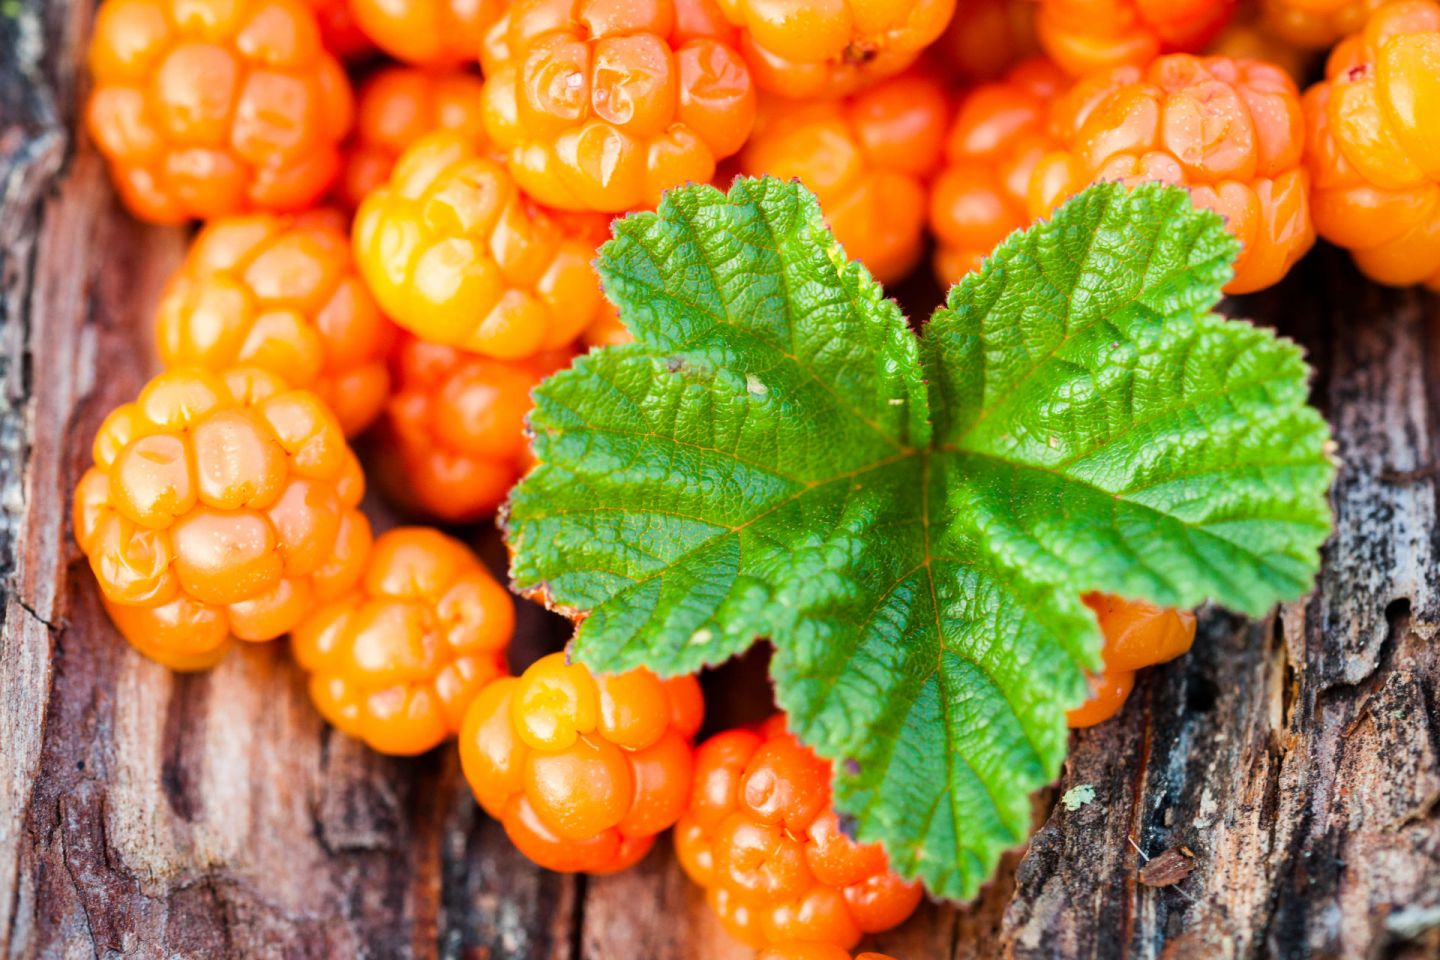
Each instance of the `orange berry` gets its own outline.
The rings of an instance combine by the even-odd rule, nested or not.
[[[526,467],[528,452],[523,423],[532,405],[529,393],[542,379],[568,361],[569,353],[553,352],[520,361],[495,360],[402,334],[391,356],[393,392],[378,432],[376,465],[381,488],[397,502],[419,513],[453,522],[466,522],[489,515],[498,507]]]
[[[460,746],[463,771],[482,807],[500,818],[516,847],[541,866],[563,872],[609,873],[631,866],[646,854],[656,834],[673,825],[686,808],[693,772],[689,707],[701,694],[693,676],[661,681],[645,670],[597,678],[580,664],[567,664],[563,653],[537,660],[519,679],[499,681],[476,698],[464,720]],[[675,725],[676,703],[686,704],[679,712],[683,725]]]
[[[1116,715],[1123,707],[1133,687],[1135,676],[1134,671],[1116,671],[1106,670],[1099,674],[1087,674],[1090,691],[1089,698],[1081,705],[1067,712],[1067,724],[1072,728],[1083,728],[1096,725]]]
[[[1307,161],[1314,183],[1313,203],[1316,228],[1325,239],[1350,250],[1359,269],[1376,282],[1399,286],[1421,283],[1440,291],[1440,72],[1440,4],[1427,0],[1404,0],[1381,7],[1368,19],[1363,30],[1334,47],[1327,65],[1327,78],[1304,95],[1309,146]]]
[[[1298,84],[1303,83],[1309,74],[1315,58],[1314,53],[1279,38],[1245,8],[1246,14],[1231,21],[1207,49],[1209,54],[1240,60],[1244,59],[1268,62],[1281,68]]]
[[[1055,146],[1046,126],[1051,102],[1068,86],[1065,76],[1049,61],[1038,57],[1013,67],[1003,80],[977,87],[965,95],[946,136],[944,164],[929,198],[929,220],[936,237],[935,274],[947,287],[978,267],[983,259],[1014,230],[1025,228],[1031,220],[1026,206],[1031,176],[1040,159]]]
[[[1363,29],[1368,15],[1386,0],[1259,0],[1263,26],[1268,33],[1287,43],[1306,48],[1317,49],[1329,47],[1344,36]]]
[[[957,5],[954,0],[717,0],[726,18],[742,28],[741,47],[760,88],[789,98],[833,97],[851,94],[876,81],[896,75],[914,63],[922,51],[944,32]]]
[[[385,357],[394,333],[393,325],[381,314],[353,267],[348,235],[341,217],[333,211],[314,211],[292,216],[256,214],[212,220],[197,236],[184,265],[170,281],[156,317],[159,357],[166,366],[198,365],[218,372],[234,365],[258,366],[283,378],[289,385],[314,391],[332,408],[347,436],[361,432],[381,410],[390,388]]]
[[[536,205],[519,190],[507,167],[478,153],[476,145],[454,131],[439,131],[418,140],[398,161],[389,183],[368,195],[357,213],[354,231],[356,260],[378,303],[397,323],[424,339],[503,359],[517,359],[569,345],[601,311],[602,293],[590,263],[598,246],[608,235],[608,218],[601,216],[559,216]]]
[[[1087,595],[1084,600],[1095,612],[1104,636],[1103,655],[1107,669],[1135,670],[1174,659],[1189,651],[1193,643],[1196,630],[1196,618],[1192,611],[1162,607],[1143,601],[1129,601],[1117,596],[1096,593]]]
[[[395,66],[379,70],[369,76],[358,90],[354,136],[345,148],[340,176],[336,189],[338,200],[351,210],[357,208],[366,196],[387,182],[400,155],[414,142],[434,130],[453,130],[480,148],[486,143],[481,115],[482,81],[475,74],[461,70],[437,70]]]
[[[310,693],[319,710],[332,725],[383,753],[404,755],[422,753],[458,732],[467,709],[482,690],[506,672],[505,656],[515,623],[512,599],[465,545],[428,528],[397,528],[378,537],[360,584],[348,594],[317,609],[296,626],[292,642],[296,659],[310,674]]]
[[[801,102],[774,98],[765,100],[755,132],[740,157],[744,173],[802,180],[818,197],[828,223],[850,257],[860,259],[883,284],[899,280],[909,272],[921,255],[924,239],[928,179],[940,161],[943,127],[948,107],[946,93],[939,82],[919,71],[892,78],[848,99]]]
[[[94,440],[94,462],[74,491],[74,530],[121,633],[144,653],[183,669],[198,669],[217,661],[230,637],[261,642],[288,632],[315,604],[342,595],[357,581],[370,547],[370,529],[358,507],[364,479],[333,415],[313,393],[292,389],[273,374],[251,366],[218,373],[184,366],[162,374],[106,419]]]
[[[1156,181],[1187,187],[1196,206],[1218,212],[1243,245],[1227,293],[1251,292],[1275,284],[1313,244],[1315,230],[1310,216],[1310,176],[1302,162],[1305,127],[1294,82],[1278,67],[1254,61],[1176,54],[1158,58],[1144,68],[1122,67],[1085,78],[1056,102],[1050,126],[1062,149],[1039,160],[1031,178],[1029,213],[1039,217],[1094,181],[1115,180],[1129,184]]]
[[[761,951],[755,960],[851,960],[851,955],[846,949],[827,943],[808,943],[793,942],[777,945],[773,945]],[[873,953],[864,956],[875,957]]]
[[[510,170],[521,189],[541,203],[560,209],[617,212],[655,205],[664,191],[688,181],[709,182],[717,161],[738,151],[754,125],[755,99],[749,72],[712,0],[655,0],[641,4],[622,0],[515,0],[487,36],[481,53],[485,71],[484,122],[491,139],[507,153]]]
[[[1193,643],[1197,620],[1192,612],[1162,607],[1142,601],[1129,601],[1114,595],[1091,593],[1082,598],[1095,613],[1104,638],[1102,653],[1105,669],[1101,674],[1087,674],[1091,692],[1087,701],[1067,714],[1067,723],[1074,728],[1093,726],[1118,713],[1132,690],[1136,670],[1172,660],[1188,651]]]
[[[354,18],[367,36],[386,53],[409,64],[446,67],[457,66],[474,61],[486,31],[496,19],[504,5],[503,0],[350,0]]]
[[[1235,10],[1238,0],[1040,0],[1037,31],[1042,48],[1062,69],[1075,76],[1125,66],[1143,67],[1161,54],[1200,51],[1220,32]]]
[[[109,0],[99,7],[88,55],[94,86],[85,112],[89,132],[107,161],[122,199],[135,215],[151,222],[172,223],[257,210],[288,211],[307,208],[328,189],[338,169],[338,146],[351,124],[352,103],[348,81],[335,57],[322,47],[314,13],[298,0]]]
[[[709,902],[728,930],[743,943],[758,947],[795,942],[850,949],[862,935],[895,927],[915,910],[923,891],[918,883],[908,883],[889,871],[887,858],[879,844],[859,845],[841,832],[839,820],[830,806],[830,766],[784,731],[783,720],[772,719],[754,730],[734,730],[714,736],[697,750],[689,806],[675,827],[677,854],[685,873],[707,889]]]

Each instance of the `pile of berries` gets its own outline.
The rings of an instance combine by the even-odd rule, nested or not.
[[[74,530],[119,632],[142,653],[178,671],[212,668],[236,645],[290,635],[318,711],[337,729],[389,754],[419,753],[455,737],[475,796],[527,855],[551,869],[603,873],[633,865],[671,825],[681,861],[733,935],[773,959],[833,960],[914,910],[922,890],[889,871],[883,851],[847,839],[830,805],[830,769],[773,721],[694,743],[704,711],[698,682],[636,673],[600,678],[555,654],[510,677],[514,602],[466,543],[431,528],[406,526],[372,538],[355,438],[383,492],[407,515],[452,524],[488,520],[532,461],[524,429],[534,385],[587,349],[628,339],[590,265],[616,214],[652,208],[668,188],[748,174],[799,178],[816,193],[839,241],[886,284],[927,269],[946,285],[974,270],[997,244],[1096,180],[1175,183],[1222,216],[1243,246],[1228,292],[1258,291],[1279,281],[1320,236],[1350,251],[1361,272],[1384,284],[1440,286],[1440,3],[1432,0],[1263,0],[1238,16],[1235,0],[102,0],[88,51],[92,82],[83,116],[125,206],[146,222],[203,223],[155,315],[160,374],[103,422],[74,498]],[[1191,614],[1092,594],[1106,664],[1070,725],[1095,725],[1122,708],[1138,669],[1184,654],[1196,632]],[[1322,78],[1305,72],[1333,44]]]

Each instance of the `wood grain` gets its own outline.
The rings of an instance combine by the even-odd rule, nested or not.
[[[149,316],[161,285],[184,251],[184,231],[141,227],[117,208],[99,160],[74,130],[78,51],[93,12],[87,1],[24,0],[0,19],[0,349],[0,906],[5,957],[439,957],[484,960],[737,960],[749,954],[727,941],[664,845],[634,871],[608,878],[559,877],[531,867],[469,799],[451,750],[411,760],[386,760],[327,730],[307,704],[301,678],[280,645],[246,648],[209,675],[179,678],[133,654],[109,629],[69,532],[67,494],[88,460],[88,442],[105,411],[132,395],[150,371]],[[1440,308],[1433,297],[1371,288],[1334,252],[1321,252],[1276,292],[1230,305],[1302,340],[1320,369],[1315,395],[1335,426],[1343,470],[1334,496],[1338,523],[1316,594],[1256,624],[1206,610],[1195,652],[1144,677],[1120,719],[1077,735],[1061,784],[1036,800],[1038,833],[969,907],[931,905],[872,945],[907,960],[1019,957],[1440,957],[1440,744],[1436,744],[1439,604],[1433,439],[1440,409]],[[764,649],[708,679],[712,728],[763,714]],[[563,642],[563,625],[527,608],[513,654],[517,667]],[[1195,869],[1171,884],[1141,882],[1146,860],[1184,847]],[[913,306],[935,295],[923,282],[904,293]],[[469,530],[496,561],[494,539]]]

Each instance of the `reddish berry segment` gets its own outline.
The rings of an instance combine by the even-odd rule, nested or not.
[[[167,366],[195,365],[218,371],[237,365],[253,365],[273,372],[292,386],[313,390],[333,410],[347,436],[359,433],[377,416],[387,397],[389,380],[385,359],[395,328],[381,313],[354,269],[348,233],[339,213],[319,210],[293,216],[258,214],[213,220],[197,235],[183,267],[169,283],[157,315],[157,339],[161,361]]]
[[[1163,53],[1200,51],[1220,32],[1235,10],[1238,0],[1041,0],[1036,30],[1045,52],[1066,72],[1078,76],[1126,65],[1142,67]]]
[[[352,108],[349,85],[336,59],[322,47],[314,13],[299,0],[108,0],[100,6],[89,51],[94,87],[87,108],[88,130],[106,159],[122,199],[135,215],[151,222],[174,223],[257,210],[288,211],[309,207],[330,185],[338,170],[338,145],[350,127]]]
[[[544,377],[569,363],[570,353],[558,350],[521,361],[494,360],[404,335],[391,357],[395,387],[379,432],[380,455],[375,459],[381,486],[392,499],[415,512],[451,522],[469,522],[492,514],[529,464],[529,449],[524,433],[524,419],[532,407],[530,392]]]
[[[675,840],[679,860],[690,877],[707,889],[707,898],[724,926],[738,941],[756,947],[786,943],[824,944],[848,950],[865,934],[885,930],[902,923],[915,909],[924,893],[918,883],[907,883],[889,871],[887,859],[880,845],[858,845],[844,834],[830,805],[830,767],[785,731],[782,717],[775,717],[757,730],[734,730],[714,736],[697,750],[691,804],[676,827]]]
[[[307,4],[316,15],[322,43],[326,49],[342,60],[359,60],[374,52],[374,45],[360,27],[355,17],[351,0],[307,0]]]
[[[928,178],[938,164],[948,103],[940,82],[919,72],[887,80],[849,99],[800,102],[776,98],[765,101],[755,133],[740,156],[743,172],[801,181],[818,197],[828,223],[849,257],[861,260],[882,284],[902,279],[918,261],[923,248]]]
[[[1327,65],[1327,79],[1306,92],[1305,107],[1309,140],[1308,164],[1314,180],[1314,206],[1317,229],[1326,239],[1351,251],[1361,271],[1378,282],[1393,285],[1423,284],[1440,291],[1440,71],[1440,4],[1423,0],[1408,0],[1381,7],[1361,31],[1334,48]]]
[[[1050,61],[1036,58],[1015,66],[1002,81],[979,86],[965,96],[945,139],[945,163],[929,198],[929,221],[937,239],[935,273],[946,287],[980,266],[981,261],[1013,231],[1029,225],[1028,192],[1033,169],[1056,144],[1046,131],[1049,106],[1069,82]]]
[[[1286,43],[1302,47],[1316,49],[1329,47],[1341,38],[1362,29],[1369,14],[1386,0],[1260,0],[1262,20],[1266,32]]]
[[[332,725],[383,753],[401,755],[423,753],[458,732],[466,710],[485,686],[506,673],[505,655],[514,627],[513,601],[466,546],[429,528],[398,528],[378,537],[360,583],[343,597],[319,607],[294,628],[293,647],[298,663],[311,673],[309,689],[317,709]]]
[[[788,943],[779,945],[773,945],[763,950],[757,955],[756,960],[852,960],[851,955],[847,950],[830,944],[818,943]],[[865,952],[855,955],[854,960],[895,960],[895,958],[872,952]]]
[[[1130,184],[1151,180],[1188,187],[1195,204],[1219,213],[1243,245],[1227,293],[1251,292],[1275,284],[1313,244],[1314,232],[1309,205],[1309,175],[1302,163],[1304,128],[1299,99],[1293,80],[1279,68],[1259,62],[1178,54],[1159,58],[1144,68],[1124,67],[1085,78],[1056,103],[1050,128],[1063,148],[1039,161],[1030,184],[1030,214],[1039,217],[1096,180],[1116,180]]]
[[[962,81],[987,81],[997,79],[1014,65],[1039,53],[1034,26],[1036,4],[1027,0],[958,0],[950,23],[943,34],[927,51],[929,62],[947,75]]]
[[[341,595],[356,582],[370,548],[370,526],[357,508],[363,492],[363,474],[334,417],[313,393],[291,389],[274,375],[255,368],[236,368],[219,375],[199,368],[178,368],[154,378],[135,401],[115,409],[102,425],[94,443],[95,465],[83,476],[75,491],[74,528],[119,629],[142,652],[178,669],[196,669],[215,662],[231,636],[261,642],[286,633],[318,603]]]
[[[386,53],[409,64],[436,67],[454,67],[473,62],[485,32],[499,15],[506,0],[350,0],[354,18],[372,41]]]
[[[943,33],[956,7],[955,0],[731,0],[717,0],[727,18],[742,29],[741,47],[760,88],[791,99],[850,95],[881,79],[896,75],[914,63],[921,51]]]
[[[686,807],[694,762],[690,743],[703,718],[703,698],[693,676],[661,681],[645,669],[598,678],[581,665],[566,665],[564,653],[537,660],[521,677],[501,679],[484,689],[465,715],[460,741],[462,769],[481,807],[501,822],[518,849],[540,866],[562,872],[611,873],[635,864],[650,849],[655,835],[672,825]]]
[[[399,324],[424,339],[503,359],[523,358],[567,345],[595,320],[603,306],[599,283],[590,265],[598,244],[608,237],[608,216],[557,215],[538,206],[520,191],[505,166],[479,153],[474,144],[450,130],[430,134],[413,145],[397,162],[390,182],[368,196],[355,217],[354,246],[360,269],[381,307]]]
[[[1072,728],[1093,726],[1115,715],[1123,706],[1132,688],[1136,670],[1175,659],[1188,651],[1193,643],[1197,620],[1192,612],[1160,607],[1141,601],[1128,601],[1112,595],[1094,593],[1084,596],[1084,601],[1096,614],[1104,639],[1102,654],[1105,666],[1103,673],[1089,676],[1091,698],[1067,714],[1067,721]]]
[[[452,130],[481,148],[486,143],[481,116],[482,82],[478,76],[461,70],[444,71],[404,67],[387,67],[369,76],[358,91],[355,134],[346,147],[336,192],[340,202],[353,211],[366,196],[387,182],[400,155],[413,143],[434,130]]]
[[[489,136],[507,154],[511,172],[522,189],[541,203],[560,209],[618,212],[656,204],[664,190],[688,182],[709,182],[718,161],[739,151],[754,123],[755,97],[748,68],[732,45],[733,33],[710,0],[515,0],[488,35],[481,55],[487,79],[483,115]]]

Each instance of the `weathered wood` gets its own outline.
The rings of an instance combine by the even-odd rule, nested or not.
[[[610,878],[563,878],[531,867],[471,801],[450,749],[413,760],[386,760],[327,730],[307,703],[301,678],[280,645],[247,648],[208,675],[180,679],[136,656],[107,627],[90,576],[70,540],[67,499],[104,412],[132,395],[150,371],[149,316],[160,286],[183,252],[184,231],[140,227],[118,210],[95,152],[73,137],[78,51],[92,15],[89,1],[27,0],[0,13],[0,647],[0,939],[6,956],[420,957],[585,960],[735,960],[749,953],[728,942],[664,844],[636,870]],[[1440,955],[1440,746],[1436,746],[1439,606],[1433,441],[1440,409],[1440,309],[1434,297],[1369,288],[1331,251],[1272,294],[1235,305],[1307,343],[1322,373],[1315,394],[1335,425],[1343,469],[1336,497],[1338,527],[1316,595],[1256,625],[1207,610],[1194,653],[1143,678],[1120,719],[1078,735],[1061,784],[1037,803],[1037,836],[966,909],[926,904],[913,920],[871,944],[904,959],[1018,957],[1415,957]],[[760,716],[764,650],[710,678],[711,726]],[[517,667],[559,644],[563,627],[528,607],[513,651]],[[1163,886],[1141,879],[1145,859],[1182,847],[1195,854],[1191,873]],[[921,284],[905,292],[913,304],[935,295]]]

